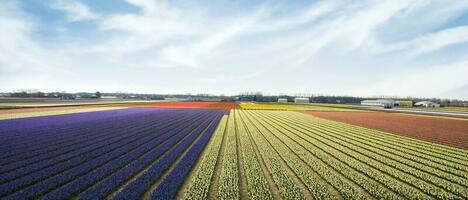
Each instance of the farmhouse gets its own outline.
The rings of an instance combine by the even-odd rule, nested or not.
[[[420,101],[422,102],[418,102],[414,104],[415,106],[420,107],[427,107],[429,108],[440,107],[440,104],[435,103],[430,101]]]
[[[394,100],[388,99],[379,99],[375,100],[365,100],[361,101],[361,105],[372,106],[382,107],[387,108],[392,108],[399,105],[399,102]]]
[[[294,100],[295,103],[309,103],[309,101],[310,103],[309,98],[297,97],[296,97]]]
[[[287,101],[288,103],[287,98],[278,98],[278,101],[276,102],[281,103],[287,103]]]

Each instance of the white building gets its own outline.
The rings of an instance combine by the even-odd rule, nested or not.
[[[116,99],[119,97],[113,96],[101,96],[101,99]]]
[[[288,102],[286,98],[278,98],[278,103],[287,103]]]
[[[296,97],[294,100],[295,103],[309,103],[309,101],[310,103],[309,98],[297,97]]]
[[[387,108],[392,108],[397,105],[398,106],[399,104],[400,103],[394,100],[388,99],[378,99],[376,100],[365,100],[361,101],[361,105],[372,106],[382,107]]]
[[[435,103],[430,101],[420,101],[422,102],[418,102],[414,104],[415,106],[422,107],[434,108],[435,107],[440,107],[440,104]]]

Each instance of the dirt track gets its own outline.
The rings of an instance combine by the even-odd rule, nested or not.
[[[312,115],[323,118],[356,125],[364,127],[392,133],[413,138],[464,149],[468,149],[468,120],[463,120],[443,118],[427,116],[422,116],[402,114],[393,113],[371,112],[304,112]]]

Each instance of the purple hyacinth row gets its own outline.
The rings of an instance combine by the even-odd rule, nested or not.
[[[46,199],[61,199],[78,197],[82,199],[100,199],[108,197],[121,198],[140,198],[146,193],[151,193],[155,183],[165,174],[172,177],[174,172],[168,172],[174,162],[181,158],[173,170],[179,170],[183,175],[185,170],[189,170],[194,163],[187,160],[187,156],[195,156],[195,160],[211,136],[225,110],[191,109],[159,109],[136,108],[128,109],[20,119],[6,120],[0,121],[0,199],[27,199],[40,197]],[[180,180],[176,183],[182,183],[185,177],[180,175]]]

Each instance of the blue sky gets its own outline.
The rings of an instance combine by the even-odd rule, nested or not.
[[[334,0],[320,1],[215,1],[105,0],[26,0],[22,1],[8,0],[0,3],[0,91],[11,91],[19,89],[38,89],[44,91],[90,91],[154,93],[194,93],[235,94],[248,91],[260,91],[266,94],[316,94],[370,96],[382,95],[455,98],[468,99],[468,1],[421,0],[355,1]]]

